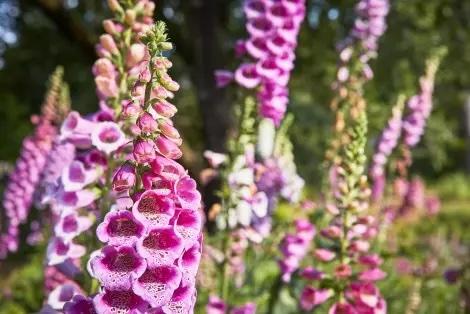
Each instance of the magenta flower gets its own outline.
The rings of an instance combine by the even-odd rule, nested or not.
[[[320,248],[315,250],[314,253],[315,258],[323,262],[328,262],[332,260],[336,257],[336,254],[333,252],[329,250]]]
[[[147,190],[140,196],[138,201],[133,205],[132,212],[136,219],[145,224],[167,225],[174,214],[175,213],[174,204],[172,200],[168,198],[163,198],[161,194],[156,191],[158,190]]]
[[[182,166],[178,163],[173,160],[159,156],[157,156],[151,163],[152,170],[154,174],[158,175],[169,181],[174,182],[186,175],[186,172]]]
[[[58,310],[62,310],[62,307],[63,309],[65,303],[71,300],[76,295],[80,293],[76,285],[69,284],[65,284],[57,287],[50,293],[48,297],[47,304],[51,306],[53,309]]]
[[[179,260],[179,266],[182,272],[182,284],[188,284],[194,285],[198,269],[199,264],[201,259],[201,245],[197,242],[192,246],[185,250],[183,254]]]
[[[152,141],[148,140],[137,140],[134,144],[133,153],[135,160],[139,163],[145,164],[154,160],[156,156],[155,148],[155,144]]]
[[[77,212],[73,210],[66,210],[62,212],[62,213],[57,223],[54,228],[55,235],[65,240],[65,241],[69,241],[74,238],[81,233],[90,228],[93,223],[89,217],[79,216]]]
[[[149,267],[154,267],[162,265],[170,265],[183,253],[184,247],[183,239],[176,233],[173,227],[167,226],[169,227],[156,227],[149,230],[147,235],[145,238],[141,238],[137,244],[137,250],[139,254],[147,260]]]
[[[97,313],[99,314],[122,313],[145,313],[149,305],[140,297],[132,292],[131,290],[127,291],[109,291],[105,290],[93,298],[93,302]]]
[[[256,306],[255,304],[250,302],[245,304],[244,305],[233,308],[230,312],[230,314],[255,314],[256,312]]]
[[[56,194],[57,200],[57,204],[64,209],[75,209],[82,208],[88,206],[94,202],[99,196],[96,192],[88,190],[81,190],[79,191],[69,191],[71,192],[63,191],[59,191],[57,195]]]
[[[107,243],[110,245],[122,245],[131,246],[135,244],[139,238],[143,236],[145,228],[143,224],[136,219],[130,211],[124,210],[113,210],[106,214],[104,220],[97,228],[97,236],[100,241]]]
[[[182,153],[180,149],[176,143],[164,136],[158,136],[158,137],[155,141],[156,148],[159,153],[165,157],[171,159],[178,159],[182,157]]]
[[[82,245],[78,245],[70,241],[66,241],[63,239],[58,237],[54,237],[56,238],[51,239],[48,245],[47,250],[47,261],[49,266],[60,264],[64,262],[69,259],[73,259],[82,257],[85,254],[86,250]]]
[[[182,238],[186,240],[190,243],[197,240],[199,235],[199,231],[202,226],[202,220],[199,212],[195,210],[182,209],[180,210],[176,210],[174,217],[175,218],[174,222],[174,226],[175,230]]]
[[[75,160],[62,172],[61,179],[62,184],[66,192],[74,191],[78,191],[84,189],[87,185],[96,180],[98,174],[98,170],[86,170],[83,163],[77,160]]]
[[[169,265],[167,266],[160,266],[153,268],[148,268],[141,277],[134,281],[133,286],[133,291],[140,296],[153,307],[160,307],[170,302],[174,292],[180,284],[182,275],[178,267]]]
[[[194,180],[188,176],[184,176],[184,177],[178,180],[175,184],[175,195],[181,206],[181,207],[191,209],[197,209],[200,207],[201,197],[200,193],[196,190],[197,186],[195,180]]]
[[[259,85],[261,81],[259,76],[256,70],[256,65],[254,64],[244,64],[237,69],[235,73],[235,79],[237,83],[246,88],[250,89],[254,88]]]
[[[101,122],[96,126],[91,135],[92,143],[95,147],[107,154],[109,154],[115,151],[120,147],[126,143],[125,135],[117,124],[113,122]]]
[[[62,124],[60,132],[63,139],[68,139],[76,135],[80,136],[89,137],[96,126],[95,123],[85,119],[81,117],[79,113],[75,111],[71,111]]]
[[[194,309],[193,308],[195,303],[196,291],[193,286],[179,286],[174,292],[172,298],[167,304],[162,307],[162,312],[166,314],[179,313],[192,313]]]
[[[206,306],[206,314],[225,314],[227,310],[227,306],[225,302],[217,296],[211,295]]]
[[[364,281],[378,281],[383,279],[386,277],[386,273],[381,270],[382,269],[376,268],[371,268],[373,269],[366,270],[360,273],[359,276],[359,280]]]
[[[234,74],[232,72],[224,70],[216,70],[215,73],[216,86],[219,88],[222,88],[226,86],[232,82],[234,78]]]
[[[112,187],[114,191],[118,192],[122,192],[127,191],[132,187],[133,187],[136,181],[136,171],[134,166],[128,163],[126,163],[120,167],[116,172],[113,177]]]
[[[334,293],[330,290],[318,290],[310,286],[306,286],[303,290],[300,299],[300,304],[301,308],[305,311],[311,311],[317,306],[327,301],[333,294]]]
[[[140,277],[145,271],[147,265],[145,260],[135,251],[133,247],[123,246],[116,247],[114,246],[106,246],[101,250],[100,254],[91,259],[90,263],[92,275],[99,280],[106,289],[111,290],[125,291],[131,288],[133,280]]]
[[[93,304],[93,300],[89,298],[79,294],[76,294],[74,297],[63,306],[63,310],[64,314],[95,314],[97,313],[95,309]]]

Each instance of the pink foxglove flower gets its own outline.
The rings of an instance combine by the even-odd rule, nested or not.
[[[172,65],[162,54],[161,48],[167,47],[168,43],[164,42],[163,24],[158,23],[155,27],[143,27],[146,31],[135,38],[147,44],[132,46],[125,57],[126,65],[131,67],[129,76],[136,78],[128,89],[120,94],[132,95],[132,99],[122,100],[123,110],[114,122],[102,122],[97,124],[91,138],[95,147],[103,152],[115,154],[118,165],[111,182],[115,204],[104,216],[104,221],[99,224],[97,231],[98,238],[108,245],[92,254],[89,263],[89,273],[100,282],[102,292],[94,297],[95,310],[99,313],[107,313],[119,309],[127,312],[176,313],[189,313],[193,311],[195,300],[195,278],[200,260],[202,219],[200,211],[201,197],[196,188],[196,183],[181,165],[174,161],[182,156],[181,148],[182,138],[170,119],[177,112],[176,107],[165,100],[180,88],[167,72]],[[114,139],[130,138],[109,150],[95,139],[94,134],[100,134],[99,124],[110,127],[105,143],[114,143]],[[112,45],[106,48],[102,41],[104,58],[111,58],[105,53],[119,54],[121,50],[112,52]],[[142,0],[138,3],[144,7],[151,5],[148,1]],[[115,43],[118,48],[122,44],[117,37]],[[148,8],[149,16],[153,10],[153,6]],[[119,137],[121,127],[125,135]],[[127,143],[129,147],[118,148]]]
[[[301,308],[305,311],[311,311],[317,306],[324,303],[325,302],[332,296],[333,292],[330,290],[318,290],[312,287],[308,286],[303,289],[300,299],[300,304]]]
[[[76,294],[72,299],[64,304],[63,309],[64,314],[96,314],[93,303],[92,299],[89,298],[79,294]]]
[[[76,244],[71,241],[67,241],[62,238],[56,237],[51,239],[47,248],[47,259],[48,265],[57,265],[65,262],[70,259],[74,259],[82,257],[86,253],[86,249],[81,245]]]
[[[93,302],[97,313],[144,313],[148,307],[148,303],[143,300],[131,290],[125,291],[108,291],[106,290],[94,297]]]
[[[288,91],[286,86],[290,78],[290,73],[293,69],[294,53],[297,43],[297,38],[300,27],[305,15],[305,1],[279,1],[245,0],[243,6],[244,12],[247,18],[246,29],[249,35],[249,39],[237,42],[236,49],[237,55],[242,55],[246,51],[251,58],[253,63],[242,63],[235,72],[234,79],[240,86],[250,89],[257,88],[260,116],[270,119],[278,126],[284,117],[288,101],[287,97]],[[229,71],[216,71],[217,86],[222,87],[228,84],[230,79]]]
[[[145,229],[144,225],[134,217],[130,211],[124,210],[113,210],[106,214],[103,222],[98,227],[96,232],[99,240],[112,245],[128,245],[130,246],[136,243],[139,238],[143,236]]]
[[[101,249],[101,254],[93,257],[90,261],[92,275],[102,282],[104,283],[104,288],[109,290],[124,291],[131,289],[132,283],[135,279],[140,277],[145,271],[147,264],[145,260],[135,251],[133,247],[123,246],[116,247],[114,246],[108,246]]]
[[[97,124],[91,135],[92,143],[97,149],[106,153],[109,154],[115,151],[124,144],[126,143],[125,135],[117,124],[113,122],[102,122]]]
[[[76,285],[69,284],[66,284],[59,286],[50,293],[47,302],[47,304],[51,306],[53,309],[58,310],[62,310],[63,307],[65,303],[71,300],[76,295],[80,293]]]

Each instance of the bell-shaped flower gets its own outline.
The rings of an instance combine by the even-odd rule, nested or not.
[[[79,191],[72,191],[68,192],[64,191],[59,191],[57,195],[57,206],[64,209],[75,209],[82,208],[88,206],[100,196],[97,192],[88,190],[81,190]]]
[[[271,2],[263,0],[247,0],[249,1],[244,1],[243,8],[245,15],[247,19],[252,19],[260,17],[265,15],[271,3]]]
[[[294,12],[289,12],[290,6],[286,6],[283,2],[277,2],[272,5],[267,13],[267,17],[271,23],[277,27],[282,27],[284,24],[285,20],[291,17]]]
[[[145,112],[140,115],[140,116],[137,121],[137,126],[140,128],[141,132],[148,134],[152,134],[158,130],[158,123],[150,113]]]
[[[234,307],[230,312],[230,314],[255,314],[256,312],[256,306],[255,304],[250,302],[251,303],[247,303],[241,306]]]
[[[182,280],[183,284],[188,284],[194,285],[195,283],[197,273],[199,265],[201,258],[201,247],[199,243],[195,242],[192,246],[184,251],[181,257],[178,262],[180,269],[182,272]]]
[[[109,154],[115,151],[127,142],[124,134],[120,128],[116,123],[112,122],[100,122],[96,127],[91,134],[92,144],[101,151],[106,152],[104,153]]]
[[[180,283],[182,275],[180,270],[175,265],[163,265],[152,268],[147,268],[144,274],[133,283],[133,291],[153,307],[160,307],[169,302],[172,297],[174,292],[178,287]]]
[[[207,151],[204,151],[204,156],[208,162],[210,166],[211,167],[215,169],[216,169],[221,165],[226,162],[227,158],[227,154],[217,153],[209,150],[205,150]]]
[[[97,92],[100,99],[113,98],[118,96],[119,94],[119,88],[114,78],[110,78],[103,76],[98,76],[96,77],[95,78],[95,83],[97,88]]]
[[[61,137],[66,138],[70,135],[75,133],[87,135],[91,134],[96,125],[94,122],[82,118],[80,114],[77,111],[73,111],[68,114],[61,127]]]
[[[371,268],[373,269],[366,270],[360,273],[358,278],[362,281],[378,281],[383,279],[386,277],[386,273],[379,268]]]
[[[167,225],[174,214],[175,209],[173,201],[169,197],[164,197],[155,190],[148,190],[143,193],[135,203],[132,209],[132,212],[137,219],[143,223],[146,224]]]
[[[131,211],[125,210],[112,210],[106,214],[102,223],[97,228],[97,236],[100,241],[107,243],[110,245],[123,245],[132,246],[143,234],[145,230],[144,225],[135,218]]]
[[[227,306],[225,302],[217,296],[211,295],[206,306],[206,313],[209,314],[225,314],[227,310]]]
[[[186,174],[185,169],[178,163],[171,159],[165,158],[161,156],[157,156],[150,164],[153,172],[158,175],[172,182],[176,181]]]
[[[201,199],[201,195],[197,190],[197,186],[196,182],[192,178],[188,176],[184,176],[184,177],[178,180],[175,184],[174,191],[175,195],[181,206],[181,207],[195,210],[200,207]]]
[[[182,152],[176,143],[164,136],[160,135],[155,141],[156,148],[159,153],[165,157],[166,157],[170,159],[178,159],[182,157]]]
[[[180,313],[192,313],[195,302],[195,298],[196,292],[194,286],[186,286],[180,285],[174,292],[172,297],[168,303],[162,307],[163,313],[167,314]]]
[[[134,166],[129,163],[125,163],[117,170],[113,177],[112,187],[115,192],[122,192],[127,191],[133,187],[136,181],[136,171]]]
[[[261,16],[256,18],[250,19],[246,25],[246,28],[249,34],[253,37],[266,37],[275,30],[272,21],[265,16]]]
[[[62,310],[65,303],[71,300],[76,294],[80,293],[79,289],[76,285],[72,284],[64,284],[56,287],[49,295],[46,303],[56,310]]]
[[[200,213],[196,210],[186,209],[182,209],[180,210],[176,210],[174,217],[174,227],[176,232],[184,239],[190,242],[197,240],[197,236],[198,237],[201,230],[201,225],[202,225]]]
[[[93,257],[90,261],[91,271],[91,275],[99,280],[105,289],[114,290],[125,291],[131,288],[133,280],[141,276],[145,271],[147,265],[145,260],[135,251],[133,247],[125,246],[121,246],[117,247],[113,246],[106,246],[101,250],[100,254]]]
[[[237,83],[246,88],[250,89],[254,88],[259,85],[261,81],[260,77],[257,72],[256,69],[256,65],[254,64],[243,64],[236,70],[235,75],[235,79]]]
[[[134,158],[138,163],[143,164],[148,163],[155,159],[156,154],[155,149],[155,145],[152,141],[148,140],[143,140],[141,139],[134,142],[133,154]]]
[[[319,290],[314,288],[310,286],[305,286],[301,294],[300,300],[300,304],[301,308],[305,311],[311,311],[317,306],[327,301],[333,294],[331,290]]]
[[[100,293],[94,297],[93,302],[96,310],[98,314],[123,313],[146,313],[148,308],[149,304],[131,290],[127,291],[111,291],[105,290]]]
[[[184,249],[184,244],[183,240],[176,232],[173,227],[169,226],[167,227],[157,227],[149,230],[147,235],[139,240],[137,243],[137,250],[140,255],[147,259],[148,267],[154,267],[162,265],[172,265],[176,259],[180,257]]]
[[[69,241],[83,232],[89,229],[93,223],[93,222],[89,217],[85,216],[79,216],[75,210],[66,210],[62,212],[60,217],[54,228],[55,235],[62,238],[66,241]]]
[[[116,70],[113,64],[109,59],[105,58],[99,58],[94,64],[92,68],[93,75],[105,77],[111,79],[115,79],[116,77]]]
[[[78,161],[79,160],[74,160],[69,166],[64,169],[61,176],[61,180],[63,187],[65,191],[78,191],[83,189],[87,185],[96,180],[98,174],[98,170],[87,170],[82,162]]]
[[[336,254],[332,251],[325,249],[323,249],[319,248],[314,251],[314,257],[320,261],[324,262],[328,262],[332,260],[336,257]]]
[[[95,314],[97,313],[95,309],[93,304],[93,300],[89,298],[79,294],[76,294],[74,297],[63,306],[63,310],[64,314]]]
[[[246,41],[245,45],[247,53],[252,57],[256,59],[261,60],[268,57],[269,55],[269,51],[267,45],[267,39],[264,37],[256,37],[254,38],[250,38],[250,39]],[[253,73],[247,72],[244,76],[254,77],[256,73],[257,72]],[[237,79],[237,74],[235,71],[235,79],[238,83]],[[239,84],[243,86],[240,82],[239,83]],[[251,69],[247,69],[245,70],[249,70]]]
[[[234,77],[234,76],[233,72],[224,70],[216,70],[214,73],[216,84],[216,85],[218,88],[222,88],[228,85],[233,81]]]
[[[333,304],[330,308],[327,314],[357,314],[357,312],[351,304],[342,302],[340,302]]]
[[[47,258],[47,264],[50,266],[57,265],[62,263],[69,259],[73,259],[82,257],[85,254],[86,250],[82,245],[78,245],[70,241],[65,241],[64,239],[57,237],[51,239],[48,245],[46,254]]]

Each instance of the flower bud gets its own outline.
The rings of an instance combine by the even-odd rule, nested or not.
[[[172,50],[173,48],[173,44],[170,42],[161,42],[160,44],[160,48],[164,51]]]
[[[156,155],[154,143],[152,141],[148,140],[138,139],[134,144],[133,154],[135,159],[138,163],[144,164],[152,161],[155,159]]]
[[[136,117],[140,114],[142,110],[140,106],[137,104],[131,101],[127,102],[129,103],[123,105],[123,107],[121,115],[126,119]]]
[[[144,8],[144,12],[143,12],[145,16],[149,16],[152,17],[154,12],[155,7],[155,3],[150,1],[146,3]]]
[[[161,76],[160,83],[168,90],[174,92],[178,91],[180,87],[178,83],[171,78],[167,73],[163,73]]]
[[[134,185],[136,181],[136,172],[134,166],[128,163],[126,163],[120,167],[115,174],[113,178],[112,187],[113,190],[117,192],[121,192],[126,191],[132,188]]]
[[[167,137],[173,139],[179,139],[181,138],[179,133],[177,129],[168,121],[162,121],[161,123],[160,121],[159,127],[162,133],[163,134]]]
[[[167,101],[166,101],[163,100],[156,103],[152,106],[155,111],[160,115],[164,117],[169,118],[173,117],[176,113],[177,112],[177,108],[172,104]]]
[[[126,62],[129,67],[132,67],[140,62],[144,59],[146,51],[146,49],[145,45],[141,44],[133,44],[130,46],[129,53],[128,51]]]
[[[145,112],[138,118],[137,124],[143,133],[152,133],[158,130],[158,124],[153,117],[149,113]]]
[[[103,25],[104,30],[109,34],[113,35],[117,33],[117,29],[115,23],[112,21],[108,19],[109,20],[104,20],[102,25]]]
[[[136,17],[136,12],[134,10],[128,9],[125,13],[125,20],[128,25],[133,25],[135,21]]]
[[[181,158],[182,154],[182,153],[178,146],[173,142],[164,136],[159,136],[155,141],[156,146],[158,151],[164,156],[170,159],[177,159]]]
[[[100,42],[103,48],[112,54],[118,54],[119,52],[115,42],[112,36],[108,34],[105,34],[100,36]]]
[[[110,9],[110,10],[115,12],[118,11],[122,11],[122,8],[119,3],[118,0],[108,0],[108,5]]]

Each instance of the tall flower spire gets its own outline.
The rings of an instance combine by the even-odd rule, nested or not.
[[[120,115],[120,122],[133,130],[132,151],[114,174],[111,188],[118,197],[116,204],[105,216],[97,231],[98,238],[107,245],[92,255],[89,262],[89,271],[101,284],[102,290],[93,300],[97,313],[105,313],[119,309],[143,311],[150,308],[160,313],[192,313],[196,297],[195,280],[201,254],[201,237],[202,220],[200,209],[201,196],[196,189],[196,183],[176,160],[182,156],[180,147],[182,140],[171,119],[176,112],[176,107],[167,100],[179,89],[179,85],[169,76],[168,71],[172,65],[165,55],[173,46],[167,39],[166,28],[164,22],[158,22],[140,38],[145,45],[145,58],[139,63],[139,71],[132,92],[132,97],[125,102],[125,108],[132,106],[135,115]]]
[[[257,0],[244,0],[243,7],[246,18],[246,29],[249,35],[248,39],[238,41],[235,48],[236,54],[241,57],[246,55],[247,60],[238,67],[233,75],[226,71],[216,71],[217,86],[224,86],[230,82],[233,77],[237,84],[248,89],[256,88],[259,113],[261,117],[271,120],[275,125],[279,126],[286,112],[289,92],[287,87],[294,64],[297,39],[301,24],[305,16],[306,8],[305,0],[291,1]]]
[[[4,192],[3,203],[6,216],[4,220],[3,233],[0,238],[0,258],[4,258],[9,251],[13,252],[17,251],[19,243],[19,226],[27,221],[30,210],[34,201],[35,194],[43,171],[46,165],[46,161],[48,154],[51,149],[58,130],[58,125],[61,121],[66,111],[68,111],[67,101],[64,101],[63,93],[66,88],[63,82],[63,69],[59,67],[51,76],[49,89],[47,93],[43,104],[41,108],[41,114],[37,116],[33,116],[31,120],[35,126],[34,133],[26,138],[23,142],[21,151],[14,170],[10,174],[9,181]]]

